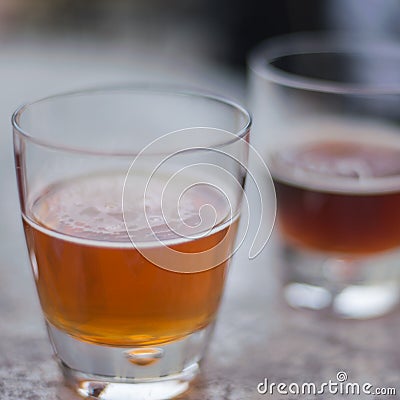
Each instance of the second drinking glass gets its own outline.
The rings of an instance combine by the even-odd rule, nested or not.
[[[400,237],[400,77],[399,69],[400,51],[398,44],[373,41],[354,37],[300,34],[268,40],[255,50],[250,60],[250,89],[255,122],[253,144],[262,152],[274,178],[278,204],[278,228],[282,250],[283,294],[291,306],[328,310],[337,315],[352,318],[366,318],[386,313],[398,304],[400,297],[399,285]]]

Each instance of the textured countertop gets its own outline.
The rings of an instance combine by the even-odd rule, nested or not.
[[[216,330],[200,375],[192,385],[192,389],[181,397],[188,400],[243,400],[259,398],[284,399],[341,398],[374,399],[400,398],[400,310],[382,318],[365,321],[349,321],[333,319],[318,313],[290,310],[280,299],[276,276],[279,265],[272,243],[259,257],[250,262],[245,249],[239,251],[231,268]],[[18,104],[28,99],[62,90],[95,84],[135,80],[132,64],[104,65],[93,73],[93,60],[80,59],[80,65],[65,64],[66,52],[61,52],[49,62],[41,57],[40,48],[36,53],[33,49],[18,53],[12,50],[0,55],[0,79],[2,90],[0,101],[1,116],[0,155],[0,181],[2,196],[0,211],[0,400],[78,399],[77,396],[64,387],[45,332],[28,263],[19,215],[13,169],[9,115]],[[345,396],[324,394],[323,396],[263,395],[257,393],[257,385],[266,378],[271,382],[297,383],[312,382],[318,384],[334,380],[339,370],[347,373],[349,382],[370,383],[375,387],[393,387],[397,389],[398,396],[349,395]],[[226,82],[214,78],[221,85],[228,85],[229,78],[225,77]]]

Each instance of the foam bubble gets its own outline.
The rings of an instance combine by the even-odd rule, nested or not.
[[[184,177],[178,179],[177,183],[169,182],[166,176],[153,177],[148,185],[148,173],[138,176],[125,188],[124,203],[124,214],[122,210],[122,195],[125,178],[124,174],[93,175],[54,184],[43,192],[31,206],[32,219],[44,227],[56,232],[85,239],[127,242],[131,240],[141,241],[168,240],[206,232],[224,221],[230,214],[229,203],[222,193],[213,187],[205,185],[191,186],[194,178]],[[146,189],[146,196],[142,195]]]

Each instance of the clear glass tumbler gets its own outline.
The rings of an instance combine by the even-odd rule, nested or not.
[[[223,291],[229,260],[235,249],[235,240],[245,179],[251,118],[246,110],[235,103],[213,96],[162,87],[136,86],[83,91],[50,97],[23,106],[14,113],[12,120],[14,132],[15,160],[25,235],[34,277],[52,345],[67,382],[82,395],[102,399],[168,399],[185,391],[197,372],[211,333]]]
[[[275,182],[278,206],[278,230],[282,252],[283,293],[289,304],[295,307],[323,310],[348,318],[366,318],[382,315],[399,304],[400,246],[400,70],[400,47],[398,43],[341,35],[298,34],[271,39],[254,50],[249,60],[251,105],[255,121],[252,142],[263,155]]]

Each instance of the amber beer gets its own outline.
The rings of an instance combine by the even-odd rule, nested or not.
[[[161,210],[155,205],[159,193],[149,194],[149,220],[159,240],[166,239],[169,247],[183,253],[197,253],[212,249],[211,258],[217,259],[222,256],[225,261],[207,270],[191,273],[174,272],[155,265],[141,254],[140,245],[159,250],[160,243],[155,240],[143,223],[143,209],[139,200],[133,202],[127,207],[131,217],[129,222],[139,244],[134,247],[127,235],[120,206],[123,177],[110,175],[88,177],[57,183],[47,188],[33,201],[30,215],[24,215],[24,227],[41,304],[48,322],[63,331],[83,341],[114,346],[141,346],[159,344],[176,340],[205,327],[214,320],[220,301],[236,231],[238,218],[227,220],[228,211],[226,202],[217,191],[204,187],[189,192],[180,206],[184,223],[195,222],[200,204],[212,204],[217,211],[218,220],[207,235],[192,239],[182,238],[170,231],[162,220]],[[223,248],[216,246],[226,235],[229,243]],[[224,252],[217,257],[213,251]],[[140,200],[141,192],[136,197]]]
[[[400,246],[400,149],[390,145],[347,141],[327,141],[319,140],[281,150],[271,157],[271,168],[275,184],[278,203],[278,218],[280,231],[288,243],[305,248],[318,251],[359,255],[385,251]]]

